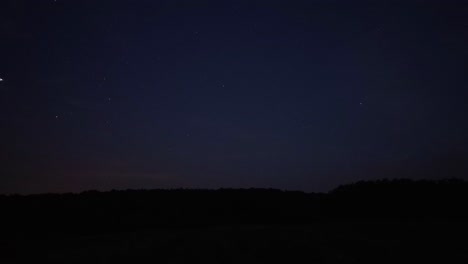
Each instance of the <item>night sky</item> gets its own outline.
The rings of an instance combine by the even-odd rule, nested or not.
[[[259,187],[309,191],[326,191],[338,185],[355,181],[388,178],[432,179],[446,177],[468,178],[468,1],[227,1],[190,1],[2,0],[0,8],[0,193],[26,193],[139,188],[238,188]]]

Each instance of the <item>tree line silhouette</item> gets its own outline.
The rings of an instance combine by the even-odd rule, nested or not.
[[[22,195],[0,195],[0,208],[1,212],[0,227],[4,233],[15,233],[48,232],[95,233],[134,230],[143,228],[209,226],[236,224],[237,225],[306,225],[314,222],[347,220],[367,218],[378,219],[400,218],[459,219],[468,218],[465,206],[468,199],[468,183],[462,180],[454,179],[436,181],[399,179],[395,180],[364,181],[341,186],[327,193],[308,193],[297,191],[284,191],[273,189],[229,189],[207,190],[202,189],[146,190],[114,190],[106,192],[88,191],[77,193]]]

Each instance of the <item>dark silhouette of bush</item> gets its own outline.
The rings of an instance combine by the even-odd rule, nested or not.
[[[464,204],[468,201],[468,185],[465,181],[457,179],[447,179],[436,181],[421,180],[417,181],[405,179],[400,179],[388,180],[387,179],[376,181],[363,181],[352,184],[340,186],[329,193],[329,203],[327,207],[334,216],[375,217],[423,217],[442,218],[467,217],[468,215],[463,208]]]

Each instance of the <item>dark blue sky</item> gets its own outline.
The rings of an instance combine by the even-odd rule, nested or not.
[[[320,1],[172,1],[11,0],[2,2],[0,14],[0,136],[0,193],[13,193],[81,191],[85,189],[263,187],[312,191],[325,191],[340,184],[363,179],[468,177],[468,124],[465,117],[468,112],[468,3],[464,1]]]

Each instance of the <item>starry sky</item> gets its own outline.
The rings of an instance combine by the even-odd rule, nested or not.
[[[340,184],[361,180],[388,178],[434,178],[449,177],[468,178],[468,15],[468,1],[273,1],[251,1],[49,0],[3,0],[0,9],[0,193],[26,193],[139,188],[236,188],[259,187],[309,191],[326,191]]]

